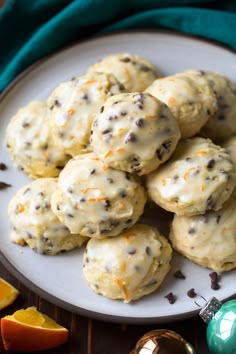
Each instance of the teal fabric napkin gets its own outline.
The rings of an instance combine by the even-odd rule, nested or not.
[[[85,37],[127,29],[162,28],[170,29],[192,35],[196,35],[211,39],[236,49],[236,1],[190,0],[104,0],[6,0],[0,11],[0,92],[6,88],[9,84],[20,72],[39,59],[70,43]]]

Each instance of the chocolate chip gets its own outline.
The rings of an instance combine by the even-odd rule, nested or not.
[[[102,131],[102,134],[107,134],[111,132],[111,130],[109,129],[105,129],[107,130]]]
[[[81,197],[83,198],[80,198],[80,202],[85,202],[85,198]]]
[[[164,298],[166,298],[169,302],[170,304],[174,304],[176,300],[176,299],[173,293],[171,292],[164,296]]]
[[[196,73],[197,76],[204,76],[205,75],[205,71],[201,70],[198,70]]]
[[[121,190],[119,193],[119,194],[121,198],[125,198],[127,196],[127,192],[125,190]]]
[[[148,245],[145,250],[145,251],[147,255],[151,256],[152,252],[151,253],[151,249]]]
[[[216,218],[216,223],[218,224],[221,218],[221,215],[217,215]]]
[[[128,136],[125,141],[126,144],[130,142],[135,142],[136,141],[136,137],[134,133],[131,132]]]
[[[173,143],[169,140],[165,141],[162,145],[166,150],[169,150],[172,144]]]
[[[210,276],[211,281],[216,282],[218,282],[219,278],[218,280],[218,276],[217,272],[216,272],[212,271],[214,272],[209,273],[209,278]]]
[[[96,171],[97,170],[93,169],[90,171],[90,175],[92,175],[96,173]]]
[[[207,208],[209,209],[213,209],[213,208],[215,205],[214,201],[211,195],[207,200]]]
[[[164,150],[161,148],[160,148],[156,150],[156,154],[159,160],[161,161],[163,157],[164,153]]]
[[[121,113],[120,111],[120,115],[123,116],[127,115],[127,112],[126,111],[122,111]]]
[[[216,282],[212,281],[211,284],[211,289],[216,290],[220,289],[220,285]]]
[[[26,122],[25,121],[22,125],[23,128],[27,128],[30,127],[30,124]]]
[[[106,180],[111,184],[115,182],[114,181],[112,178],[108,177]]]
[[[26,189],[23,193],[23,195],[24,195],[30,191],[31,189],[29,187],[27,188]]]
[[[145,119],[141,118],[137,120],[136,119],[135,124],[140,128],[142,128],[144,125],[144,120]]]
[[[129,247],[129,249],[127,251],[128,254],[131,255],[132,255],[136,253],[136,249],[133,247]]]
[[[192,288],[187,291],[187,296],[191,298],[197,297],[195,296],[197,295],[194,288]]]
[[[104,107],[103,105],[100,109],[100,113],[103,113],[104,109]]]
[[[212,169],[213,168],[215,164],[215,160],[213,159],[212,159],[208,161],[207,165],[207,169]]]
[[[61,107],[61,102],[60,104],[59,100],[55,99],[57,100],[54,100],[54,106]]]
[[[0,162],[0,170],[3,171],[7,169],[7,167],[5,163]]]
[[[178,279],[185,279],[186,278],[185,275],[180,271],[182,270],[178,270],[174,273],[174,277]]]
[[[126,63],[130,62],[132,60],[128,57],[123,57],[125,58],[120,58],[120,61]]]
[[[195,228],[191,227],[190,227],[188,231],[189,234],[195,234],[196,232]]]
[[[147,72],[152,70],[147,66],[142,64],[141,64],[140,65],[140,71]]]
[[[106,210],[110,207],[110,203],[109,200],[105,200],[104,203]]]
[[[8,184],[4,182],[0,181],[0,190],[10,187],[11,187],[11,184]]]

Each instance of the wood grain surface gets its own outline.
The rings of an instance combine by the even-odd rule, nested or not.
[[[36,306],[38,310],[50,316],[63,326],[69,329],[69,339],[67,343],[57,348],[41,352],[32,352],[36,354],[44,353],[47,354],[129,354],[135,344],[142,335],[151,330],[161,328],[165,328],[173,330],[183,336],[186,340],[194,345],[198,354],[210,354],[205,340],[206,326],[199,316],[187,320],[161,325],[132,325],[108,323],[73,314],[49,302],[38,296],[22,284],[7,271],[0,262],[0,276],[16,287],[20,292],[19,298],[10,306],[0,312],[0,317],[11,314],[18,309],[30,306]],[[0,340],[0,353],[5,353],[12,354],[15,352],[5,352]]]

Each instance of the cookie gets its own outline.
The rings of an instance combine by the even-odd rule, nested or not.
[[[156,67],[149,61],[139,56],[126,53],[117,54],[109,55],[105,57],[100,61],[94,64],[89,68],[88,73],[100,72],[111,73],[122,83],[129,92],[142,92],[160,75]]]
[[[70,160],[59,176],[59,180],[57,189],[52,197],[52,210],[56,214],[63,224],[67,226],[71,232],[95,238],[103,238],[107,236],[115,236],[132,226],[139,218],[143,211],[146,200],[146,192],[139,179],[125,172],[105,167],[101,161],[92,153],[89,154],[79,155]]]
[[[180,137],[178,125],[169,108],[163,103],[147,93],[125,93],[111,97],[107,100],[94,120],[92,127],[91,140],[91,144],[94,151],[104,162],[105,165],[128,172],[143,175],[148,173],[154,170],[167,160],[173,152]]]
[[[8,125],[6,133],[6,145],[11,158],[15,166],[20,170],[32,178],[51,177],[57,177],[66,163],[71,157],[63,152],[63,150],[57,147],[53,138],[52,128],[47,108],[46,102],[42,101],[33,101],[18,111],[13,117]]]
[[[161,285],[169,270],[172,256],[172,249],[165,237],[160,235],[156,228],[142,224],[136,224],[130,230],[123,232],[117,237],[101,239],[89,239],[84,257],[83,269],[85,278],[88,284],[93,291],[111,299],[121,299],[127,303],[132,300],[136,300],[155,291]]]
[[[203,215],[198,215],[189,217],[185,216],[175,216],[171,227],[170,238],[173,247],[184,256],[203,267],[208,267],[217,272],[229,271],[230,270],[236,268],[236,192],[234,191],[229,199],[218,212],[210,211]]]
[[[171,159],[157,170],[148,175],[146,184],[149,198],[168,211],[174,212],[178,215],[190,215],[203,214],[208,210],[219,210],[223,204],[230,196],[235,186],[235,168],[228,153],[222,148],[212,143],[211,140],[198,137],[187,139],[180,141]]]
[[[11,227],[11,232],[10,237],[11,241],[22,246],[27,244],[31,249],[40,254],[55,255],[61,252],[65,252],[80,246],[88,239],[79,235],[72,235],[69,231],[67,227],[63,225],[51,210],[51,197],[57,186],[57,179],[53,178],[40,178],[24,186],[14,195],[9,204],[8,211],[9,220]]]
[[[202,136],[207,137],[211,139],[216,142],[220,142],[228,138],[232,135],[236,134],[236,84],[234,83],[228,78],[217,73],[201,70],[201,74],[206,77],[216,94],[217,102],[217,109],[215,113],[208,121],[203,127],[200,133]]]
[[[225,140],[221,145],[222,147],[226,149],[227,153],[229,154],[232,161],[236,168],[236,136],[233,136],[228,139]]]
[[[86,153],[91,150],[89,143],[91,125],[94,117],[98,113],[100,108],[110,96],[120,93],[125,91],[123,85],[119,83],[113,75],[100,73],[92,73],[94,74],[76,77],[69,81],[61,84],[53,91],[48,99],[47,103],[51,113],[51,117],[54,135],[57,145],[63,149],[67,153],[73,156],[80,154]]]
[[[177,120],[180,130],[182,138],[188,138],[197,134],[200,130],[215,113],[217,108],[216,96],[207,79],[203,75],[198,75],[193,71],[189,71],[155,80],[151,86],[146,89],[146,92],[148,92],[168,105],[168,106]]]

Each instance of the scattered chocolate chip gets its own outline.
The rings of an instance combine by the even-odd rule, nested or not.
[[[105,200],[104,203],[106,210],[110,207],[110,203],[109,200]]]
[[[180,271],[182,270],[178,270],[174,273],[174,277],[178,279],[185,279],[186,278],[185,275]]]
[[[161,148],[160,148],[156,150],[156,154],[159,160],[161,161],[163,157],[164,153],[163,149]]]
[[[176,299],[173,293],[171,292],[164,296],[164,298],[166,298],[169,302],[170,304],[174,304],[176,300]]]
[[[90,173],[90,175],[92,175],[96,173],[96,170],[94,169],[92,169]]]
[[[120,115],[123,116],[127,115],[127,112],[126,111],[122,111],[121,110]]]
[[[0,190],[10,187],[11,187],[11,184],[8,184],[4,182],[0,181]]]
[[[198,70],[196,74],[198,75],[196,76],[204,76],[205,74],[206,73],[202,70]]]
[[[81,197],[83,198],[80,198],[80,202],[85,202],[85,198]]]
[[[100,109],[100,113],[103,113],[104,109],[104,107],[103,105]]]
[[[210,275],[209,276],[211,280],[211,281],[218,282],[219,279],[218,276],[217,272],[212,272],[208,274]]]
[[[217,282],[212,281],[211,284],[211,289],[216,290],[217,290],[221,287],[220,286]]]
[[[191,298],[197,297],[195,296],[197,295],[194,288],[192,288],[187,291],[187,296]]]
[[[5,163],[0,162],[0,170],[3,171],[7,169],[7,167]]]
[[[121,198],[125,198],[127,196],[127,192],[125,190],[121,190],[119,193],[119,194]]]
[[[145,250],[146,254],[150,256],[151,256],[151,252],[152,254],[151,249],[148,245]]]

